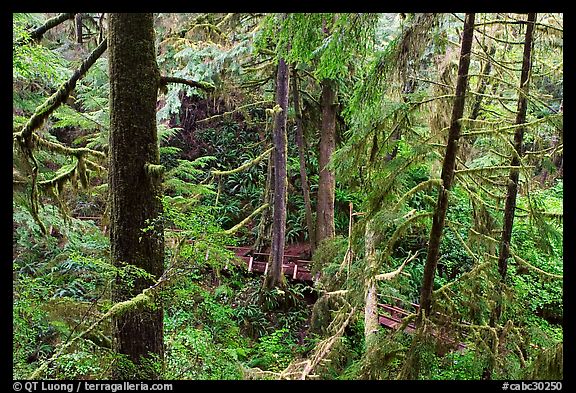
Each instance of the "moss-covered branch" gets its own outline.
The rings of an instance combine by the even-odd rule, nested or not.
[[[39,41],[47,31],[60,24],[70,19],[74,18],[75,13],[62,13],[48,20],[47,19],[45,23],[29,32],[29,36],[31,40]],[[20,39],[20,40],[16,42],[16,45],[23,45],[27,43],[27,40]]]
[[[416,252],[415,254],[411,256],[409,255],[405,260],[400,266],[399,268],[391,272],[382,274],[379,274],[375,276],[375,280],[390,280],[394,278],[401,273],[404,268],[408,263],[416,258],[419,252]]]
[[[458,231],[454,226],[451,221],[447,220],[445,221],[456,236],[458,240],[470,256],[474,259],[476,263],[479,263],[480,261],[479,257],[470,249]]]
[[[516,262],[540,274],[554,279],[558,279],[562,280],[564,275],[560,275],[547,272],[534,266],[525,260],[518,256],[513,253],[511,253],[514,258]]]
[[[84,331],[72,339],[61,346],[58,349],[51,358],[41,364],[35,371],[31,373],[29,379],[40,379],[49,366],[77,341],[85,337],[103,322],[108,319],[122,314],[129,310],[144,307],[148,307],[154,303],[154,294],[153,290],[159,287],[158,283],[153,287],[145,289],[142,292],[131,299],[114,304],[107,312],[102,315],[89,327]]]
[[[418,220],[422,218],[434,216],[432,212],[425,212],[422,213],[411,215],[408,219],[398,226],[390,238],[386,246],[383,256],[386,258],[391,254],[394,246],[396,242],[399,238],[404,232],[404,231],[408,229],[413,222]]]
[[[252,166],[257,164],[269,155],[274,149],[273,147],[267,150],[257,157],[249,161],[234,169],[226,171],[222,171],[214,170],[210,173],[215,176],[222,176],[229,175],[243,171]]]
[[[346,318],[340,325],[334,334],[328,338],[323,340],[319,343],[317,345],[310,359],[304,362],[304,369],[303,369],[299,379],[305,380],[313,371],[330,353],[334,345],[344,333],[345,329],[349,324],[356,310],[356,307],[352,307]]]
[[[66,171],[62,173],[51,179],[38,182],[38,185],[44,189],[53,187],[57,187],[59,191],[61,191],[63,184],[71,179],[75,175],[78,168],[78,164],[81,160],[77,160],[76,164]]]
[[[107,40],[103,40],[100,44],[81,65],[74,73],[69,80],[62,84],[55,93],[51,96],[41,105],[37,108],[35,112],[22,129],[16,136],[25,146],[31,148],[32,140],[32,133],[41,126],[54,111],[63,103],[64,103],[76,85],[77,81],[84,76],[87,71],[104,52],[107,47]]]
[[[148,176],[152,178],[159,178],[164,174],[165,168],[163,165],[159,164],[154,164],[146,162],[144,166],[145,171]]]
[[[84,147],[76,148],[72,148],[56,142],[49,141],[38,136],[39,135],[32,134],[32,138],[38,147],[42,148],[47,151],[59,153],[68,156],[74,156],[78,158],[90,154],[98,158],[102,159],[106,159],[106,154],[100,151],[99,151]]]
[[[457,279],[446,284],[440,288],[434,291],[434,297],[436,298],[439,296],[444,295],[446,291],[454,285],[469,279],[477,275],[481,272],[490,267],[492,263],[489,261],[475,265],[470,271],[464,273]]]
[[[178,77],[166,76],[160,76],[160,85],[165,86],[169,83],[175,83],[184,84],[194,88],[198,88],[207,92],[215,91],[215,86],[209,82],[197,81],[187,79]]]
[[[269,203],[264,204],[254,211],[247,217],[239,223],[233,227],[229,229],[224,231],[224,233],[228,235],[233,234],[236,232],[245,225],[253,218],[271,205],[267,204]]]
[[[459,175],[466,173],[473,173],[490,171],[503,170],[507,170],[514,169],[518,170],[524,167],[520,166],[502,165],[504,166],[495,166],[485,167],[473,168],[458,170],[455,171],[456,174]],[[533,168],[533,166],[526,166],[523,168]]]
[[[238,107],[235,109],[231,111],[226,112],[203,119],[197,121],[196,123],[198,124],[210,121],[219,118],[227,116],[246,108],[267,104],[274,104],[275,102],[276,101],[267,100],[264,100],[260,101],[245,105]]]
[[[434,186],[438,188],[442,186],[442,179],[430,179],[420,183],[404,194],[399,200],[393,208],[392,211],[398,211],[404,204],[407,199],[417,192],[432,186]]]

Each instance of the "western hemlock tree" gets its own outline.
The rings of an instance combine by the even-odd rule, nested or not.
[[[474,29],[474,13],[468,13],[465,18],[458,72],[458,76],[446,151],[444,158],[441,177],[443,183],[439,193],[438,199],[433,218],[433,222],[429,240],[427,258],[424,269],[423,281],[420,296],[420,308],[418,322],[422,321],[423,312],[426,316],[430,315],[434,278],[437,265],[440,245],[448,204],[448,193],[452,186],[461,127],[460,120],[463,115],[468,78],[468,74]]]
[[[298,76],[296,68],[294,66],[291,84],[294,111],[295,113],[295,123],[296,141],[299,155],[300,173],[304,202],[306,221],[310,244],[312,253],[315,249],[315,232],[310,195],[310,188],[306,170],[305,144],[304,137],[302,114],[300,103]]]
[[[510,254],[510,242],[512,234],[518,187],[519,173],[518,167],[523,153],[522,149],[525,126],[521,126],[526,122],[527,102],[527,97],[529,89],[529,79],[531,64],[531,52],[533,41],[533,33],[536,17],[536,13],[529,13],[528,15],[524,46],[522,70],[521,75],[518,104],[515,124],[519,126],[516,130],[514,136],[514,145],[515,153],[512,157],[511,164],[512,168],[510,172],[507,187],[507,191],[504,214],[503,234],[501,239],[498,263],[498,269],[503,282],[505,280],[507,271],[507,259]]]
[[[164,236],[162,222],[161,188],[158,173],[159,154],[156,124],[156,106],[160,77],[155,54],[155,38],[152,13],[110,13],[109,18],[110,131],[109,144],[110,235],[111,255],[114,265],[121,269],[134,266],[145,271],[146,275],[138,274],[135,278],[128,275],[118,275],[114,286],[113,297],[115,302],[131,299],[153,284],[163,274]],[[127,311],[114,319],[116,349],[139,367],[125,367],[125,361],[114,365],[113,376],[120,379],[158,378],[157,370],[146,365],[146,360],[153,360],[156,355],[161,361],[163,357],[163,309],[157,305],[150,305]]]
[[[276,286],[284,286],[285,282],[282,270],[282,266],[284,255],[286,224],[287,179],[287,137],[286,128],[289,92],[289,70],[286,61],[280,57],[278,65],[276,87],[276,94],[277,110],[275,114],[275,120],[273,133],[274,153],[274,199],[271,252],[270,255],[270,269],[264,284],[265,288],[272,288]]]
[[[334,214],[335,188],[335,175],[334,170],[328,167],[331,157],[335,150],[336,116],[336,99],[335,82],[331,80],[326,79],[321,82],[322,90],[321,100],[322,112],[322,123],[319,147],[319,175],[317,203],[316,228],[316,242],[317,246],[321,241],[334,237],[335,233]]]
[[[536,13],[529,13],[527,19],[527,25],[525,35],[524,49],[517,110],[515,124],[519,126],[514,133],[514,150],[511,161],[511,166],[507,186],[507,191],[505,203],[502,236],[499,247],[498,264],[498,269],[500,276],[499,289],[498,293],[503,293],[505,286],[508,265],[507,261],[510,255],[510,245],[515,213],[519,179],[519,168],[523,152],[523,139],[525,128],[523,125],[526,121],[527,103],[527,97],[529,89],[529,80],[531,65],[531,54],[533,42],[533,36],[534,26],[536,19]],[[502,300],[498,298],[494,309],[490,319],[490,326],[493,327],[498,323],[502,315]],[[493,354],[493,360],[490,365],[483,370],[483,379],[492,379],[492,373],[495,365],[494,363],[496,354]]]

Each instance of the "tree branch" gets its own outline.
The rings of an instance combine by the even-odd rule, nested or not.
[[[239,223],[233,227],[229,229],[224,231],[224,233],[230,235],[230,234],[234,234],[236,232],[250,221],[251,219],[270,206],[268,203],[264,204],[254,211],[247,217]]]
[[[184,78],[168,76],[160,76],[160,85],[165,86],[169,83],[178,83],[187,85],[196,88],[209,92],[214,91],[216,87],[212,84],[207,82],[201,82],[190,80]]]
[[[75,71],[71,78],[60,86],[57,91],[44,102],[41,106],[37,108],[35,112],[22,129],[16,136],[21,143],[30,148],[32,140],[32,133],[41,126],[54,111],[63,103],[64,103],[76,85],[77,81],[84,76],[87,71],[104,52],[107,47],[107,40],[103,40],[100,44],[81,65],[79,69]]]
[[[401,273],[404,268],[408,263],[416,258],[419,252],[418,251],[412,256],[408,256],[405,261],[401,264],[399,268],[391,272],[382,274],[379,274],[375,276],[375,280],[390,280],[397,276],[397,275]]]
[[[213,176],[218,176],[229,175],[240,172],[258,163],[268,156],[274,149],[274,147],[271,147],[259,156],[253,159],[234,169],[226,171],[221,171],[215,170],[211,172]]]
[[[62,23],[67,20],[74,18],[75,13],[62,13],[49,19],[42,25],[33,30],[29,31],[30,39],[35,41],[39,41],[48,30]],[[16,42],[16,45],[23,45],[27,43],[27,40],[21,39]]]

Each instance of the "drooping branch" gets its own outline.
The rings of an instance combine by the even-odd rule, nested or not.
[[[42,138],[35,134],[33,134],[32,137],[37,146],[46,150],[62,154],[67,156],[71,156],[80,157],[85,155],[90,154],[100,159],[106,159],[106,154],[100,151],[99,151],[84,147],[76,148],[72,148],[59,143],[53,142]]]
[[[107,40],[103,40],[94,50],[86,60],[81,64],[80,68],[76,70],[69,80],[62,84],[56,92],[45,101],[42,105],[37,108],[35,112],[22,129],[16,136],[20,142],[31,149],[32,137],[32,133],[41,126],[54,111],[63,103],[64,103],[76,85],[77,81],[84,76],[87,71],[104,52],[107,47]]]
[[[178,77],[166,76],[160,76],[160,86],[165,86],[169,83],[175,83],[184,84],[194,88],[198,88],[207,92],[215,91],[215,86],[209,82],[197,81],[187,79]]]
[[[262,104],[274,104],[275,102],[276,101],[266,100],[262,100],[264,101],[260,101],[253,103],[241,106],[231,111],[226,112],[203,119],[197,121],[196,123],[198,124],[210,121],[219,118],[234,114],[235,113],[243,109],[256,106]]]
[[[414,255],[410,256],[410,253],[408,256],[402,264],[395,270],[391,272],[376,275],[374,278],[378,281],[379,280],[390,280],[394,278],[400,274],[406,265],[417,257],[419,252],[416,252]]]
[[[305,362],[305,366],[301,374],[299,379],[304,380],[310,375],[313,371],[327,356],[330,352],[332,348],[337,341],[342,335],[349,324],[356,310],[356,307],[352,307],[347,317],[341,324],[338,328],[336,332],[330,337],[322,341],[317,345],[315,350],[313,354],[310,359]]]
[[[247,217],[239,223],[237,224],[233,227],[229,229],[224,231],[224,233],[228,235],[233,234],[236,232],[245,225],[253,218],[257,215],[261,213],[262,211],[270,206],[268,203],[264,204],[254,211]]]
[[[516,262],[540,274],[554,279],[558,279],[562,280],[564,275],[560,275],[547,272],[534,266],[525,260],[511,252],[510,253],[514,258]]]
[[[269,155],[274,149],[274,147],[271,147],[259,156],[249,161],[234,169],[226,171],[222,171],[216,170],[211,171],[212,175],[217,176],[224,176],[234,174],[245,170],[252,166],[257,164]]]
[[[154,303],[154,298],[155,294],[161,286],[159,285],[165,282],[167,278],[163,277],[149,288],[144,289],[143,291],[134,297],[128,300],[119,302],[115,304],[105,313],[98,318],[92,325],[69,341],[59,347],[52,357],[44,362],[30,374],[29,379],[38,379],[42,377],[47,368],[69,348],[79,340],[85,337],[101,324],[103,322],[111,318],[122,314],[129,310],[142,307],[148,307]]]
[[[404,204],[407,199],[411,196],[417,192],[429,187],[433,186],[439,188],[443,185],[441,179],[430,179],[420,183],[414,187],[402,196],[393,208],[392,211],[398,211]]]

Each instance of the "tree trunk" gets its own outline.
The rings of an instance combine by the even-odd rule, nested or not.
[[[460,119],[463,115],[465,99],[465,93],[467,88],[469,64],[474,28],[474,13],[468,13],[465,18],[456,89],[446,151],[443,164],[441,177],[444,185],[439,192],[436,209],[435,209],[424,271],[423,282],[420,295],[420,309],[417,321],[420,325],[424,311],[426,316],[430,315],[432,299],[432,293],[440,245],[448,204],[448,192],[451,188],[454,176],[456,158],[461,129]]]
[[[83,13],[79,13],[75,15],[75,26],[76,42],[80,44],[84,43],[83,42]]]
[[[498,294],[504,293],[508,265],[507,260],[510,255],[510,244],[514,220],[519,177],[519,170],[514,168],[510,170],[507,188],[507,192],[504,211],[504,219],[502,235],[499,251],[498,268],[500,275],[500,281],[498,284]],[[533,42],[533,32],[536,19],[536,13],[529,13],[527,19],[527,26],[525,34],[524,50],[517,110],[515,124],[519,125],[525,123],[526,119],[527,103],[527,97],[529,89],[529,78],[531,66],[531,53]],[[514,147],[515,151],[511,161],[511,166],[519,166],[523,152],[523,136],[526,128],[522,126],[516,129],[514,137]],[[494,328],[502,317],[502,300],[500,296],[496,300],[496,304],[490,319],[489,325]],[[497,352],[490,355],[492,359],[489,365],[483,371],[483,379],[490,380],[496,363]],[[488,339],[492,342],[493,338]]]
[[[270,243],[272,228],[272,217],[273,195],[274,173],[274,151],[272,151],[269,156],[268,160],[266,182],[264,192],[264,199],[263,204],[267,203],[270,207],[267,208],[262,212],[258,228],[257,236],[254,245],[254,249],[258,252],[263,252]]]
[[[510,242],[511,238],[515,212],[518,187],[519,173],[518,169],[514,168],[510,170],[505,205],[503,231],[500,246],[498,265],[499,272],[501,276],[501,280],[505,282],[507,271],[507,260],[510,254]],[[520,91],[515,124],[519,125],[526,122],[527,101],[527,97],[529,89],[529,77],[531,66],[531,58],[532,40],[534,25],[536,17],[536,13],[529,13],[525,37],[523,60],[520,85]],[[523,154],[523,136],[526,128],[523,126],[516,129],[514,137],[514,146],[515,152],[511,161],[511,165],[516,167],[520,165],[520,161]]]
[[[322,108],[322,124],[319,148],[319,179],[318,188],[316,224],[316,246],[323,240],[334,237],[335,233],[334,214],[335,184],[335,172],[327,167],[335,148],[336,103],[335,82],[330,80],[324,80],[321,82],[322,88],[321,104]]]
[[[365,236],[365,258],[366,262],[365,301],[365,333],[366,352],[369,352],[373,343],[373,338],[379,327],[377,303],[377,283],[375,277],[377,270],[375,245],[376,235],[373,222],[370,220],[366,223]]]
[[[156,105],[160,74],[156,63],[153,13],[134,13],[124,14],[110,13],[109,19],[110,130],[109,151],[110,229],[111,257],[114,265],[120,269],[130,265],[142,269],[152,276],[148,278],[118,275],[113,290],[113,301],[118,302],[130,299],[152,285],[163,273],[164,239],[162,221],[161,185],[158,173],[150,169],[149,164],[159,164],[159,155],[156,124]],[[121,361],[114,362],[113,377],[121,379],[152,379],[158,377],[158,370],[148,363],[156,359],[163,362],[163,311],[160,305],[151,305],[145,308],[129,310],[114,319],[115,348],[118,353],[124,355],[137,366]]]
[[[282,269],[284,254],[286,222],[287,182],[287,136],[286,127],[289,92],[289,72],[288,67],[284,59],[280,58],[277,71],[276,92],[276,101],[282,111],[276,114],[273,134],[274,154],[274,202],[272,232],[272,240],[270,256],[270,268],[265,280],[264,286],[269,289],[278,286],[285,286],[285,280]]]
[[[475,98],[470,117],[472,120],[476,120],[479,115],[484,95],[486,91],[488,84],[488,78],[491,72],[492,62],[489,57],[482,70],[479,78],[478,93]],[[486,51],[490,57],[494,55],[496,51],[496,47],[494,45],[490,45]]]
[[[315,233],[309,186],[306,169],[306,160],[304,139],[303,132],[303,122],[300,104],[298,80],[297,72],[294,67],[292,78],[292,93],[296,124],[296,141],[299,155],[300,173],[305,208],[306,222],[307,223],[309,239],[312,253],[315,251]]]

